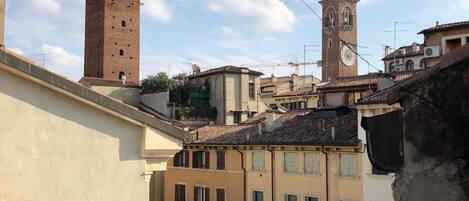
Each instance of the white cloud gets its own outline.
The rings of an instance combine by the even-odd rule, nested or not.
[[[44,11],[50,12],[56,14],[60,12],[61,7],[60,3],[56,0],[32,0],[33,3],[35,7]]]
[[[221,26],[221,33],[226,37],[238,37],[242,36],[242,34],[236,30],[231,27],[227,26],[223,26],[222,28]]]
[[[378,2],[378,1],[382,1],[380,0],[361,0],[358,5],[361,6],[363,6]]]
[[[459,0],[457,1],[459,6],[460,7],[465,10],[469,10],[469,0]]]
[[[154,20],[162,22],[168,22],[170,21],[172,17],[172,13],[170,9],[167,5],[165,0],[148,0],[142,8],[142,12]]]
[[[295,14],[284,3],[279,0],[255,0],[257,1],[249,0],[210,0],[209,9],[214,12],[226,14],[233,17],[248,21],[255,27],[263,31],[288,32],[293,31],[295,25],[297,21]]]
[[[66,76],[70,77],[70,79],[77,80],[81,77],[83,69],[83,58],[79,56],[74,55],[68,52],[61,47],[45,44],[38,48],[36,52],[39,54],[44,54],[44,61],[42,61],[42,58],[37,59],[37,63],[41,64],[43,62],[45,63],[45,67],[50,70],[56,73]]]

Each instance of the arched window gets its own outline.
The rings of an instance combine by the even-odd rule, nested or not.
[[[413,61],[412,60],[408,60],[410,61],[407,61],[405,66],[406,70],[406,71],[410,71],[415,69],[415,66]]]
[[[122,26],[122,27],[126,27],[126,21],[124,20],[121,22]]]
[[[329,27],[334,27],[335,25],[335,17],[334,12],[330,12],[328,18],[329,21],[328,22]]]
[[[389,67],[389,72],[395,72],[395,66],[394,62],[390,62],[392,63],[389,63],[388,69]]]
[[[124,56],[124,50],[122,49],[121,48],[119,52],[120,56]]]
[[[119,74],[119,80],[126,80],[126,76],[124,72],[121,71]]]
[[[426,59],[422,59],[420,62],[420,68],[422,69],[426,68]]]
[[[332,48],[332,44],[333,46],[332,41],[330,38],[328,41],[328,48]]]
[[[334,27],[336,23],[334,22],[336,21],[335,18],[335,10],[332,8],[330,8],[329,10],[328,8],[327,15],[325,15],[325,19],[323,20],[325,28],[326,27]]]
[[[343,11],[343,20],[345,25],[353,25],[353,17],[351,9],[349,7],[345,7]]]

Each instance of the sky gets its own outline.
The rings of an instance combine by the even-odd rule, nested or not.
[[[268,76],[272,74],[279,76],[289,75],[295,71],[289,67],[269,67],[273,62],[282,64],[303,60],[304,45],[320,45],[309,47],[305,60],[314,62],[321,59],[321,22],[298,0],[142,0],[141,49],[141,78],[160,72],[166,72],[172,75],[183,72],[190,73],[190,63],[196,63],[204,69],[228,65],[248,65],[267,66],[254,68]],[[6,36],[5,43],[6,47],[16,52],[33,59],[40,65],[44,64],[46,68],[76,81],[83,76],[85,0],[7,0]],[[398,29],[406,31],[398,32],[397,46],[408,45],[414,42],[423,42],[423,36],[416,33],[435,24],[437,20],[441,23],[469,20],[469,0],[360,0],[358,7],[358,41],[360,54],[377,68],[370,67],[363,61],[359,61],[359,75],[383,69],[382,59],[385,45],[394,46],[393,33],[387,31],[392,30],[395,21],[412,23],[398,24]],[[320,68],[308,65],[305,73],[301,67],[300,74],[312,74],[317,77],[321,77]],[[319,14],[322,10],[318,0],[305,0]]]

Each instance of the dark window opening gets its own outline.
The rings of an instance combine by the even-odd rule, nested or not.
[[[414,68],[414,62],[411,60],[410,60],[406,62],[406,71],[409,71],[414,70],[415,66]]]
[[[420,62],[420,68],[423,68],[421,69],[426,68],[426,59],[422,59]]]
[[[119,75],[119,80],[126,80],[126,76],[124,72],[120,72]]]
[[[285,201],[298,201],[297,197],[298,196],[294,195],[285,194]]]
[[[211,200],[209,198],[210,193],[209,188],[205,187],[196,187],[198,186],[194,187],[194,201],[207,201]]]
[[[253,194],[253,201],[264,201],[263,196],[263,192],[258,191],[254,191]]]
[[[124,19],[121,23],[122,27],[126,27],[127,25],[125,20]]]
[[[254,97],[255,99],[255,84],[253,83],[249,83],[249,97],[253,99]]]
[[[216,189],[216,201],[225,201],[225,189]]]
[[[305,201],[319,201],[319,199],[315,197],[310,197],[306,196],[305,199]]]
[[[174,160],[174,167],[183,167],[188,168],[189,166],[189,151],[182,151],[178,153],[174,156],[173,162]]]
[[[226,163],[225,159],[226,159],[225,155],[226,155],[225,151],[218,151],[216,152],[217,156],[217,170],[225,170],[225,163]]]
[[[241,112],[234,112],[233,115],[233,123],[236,124],[242,123],[241,122]]]
[[[208,169],[210,168],[209,163],[210,159],[209,154],[209,152],[205,151],[195,151],[197,152],[193,152],[193,168],[200,169]]]
[[[124,56],[125,53],[123,49],[120,49],[119,54],[120,56]]]
[[[389,63],[389,72],[395,72],[395,67],[394,62],[390,62],[392,63]]]
[[[462,46],[462,42],[460,38],[457,39],[453,39],[449,40],[446,41],[447,48],[446,46],[447,50],[446,52],[450,52]]]
[[[181,184],[176,184],[175,189],[175,201],[186,201],[186,186]]]

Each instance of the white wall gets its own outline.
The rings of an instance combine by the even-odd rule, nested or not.
[[[394,201],[392,194],[392,189],[391,187],[394,180],[394,175],[372,175],[372,166],[367,154],[366,147],[366,134],[365,130],[361,127],[361,123],[362,117],[369,117],[386,113],[396,110],[401,108],[397,105],[391,106],[384,104],[377,104],[373,105],[358,105],[358,136],[361,141],[365,147],[362,159],[363,174],[363,201]]]
[[[144,181],[145,161],[141,157],[142,128],[136,125],[99,111],[85,104],[14,75],[0,69],[0,200],[43,201],[55,201],[74,200],[105,201],[125,200],[130,201],[149,201],[149,185]]]

